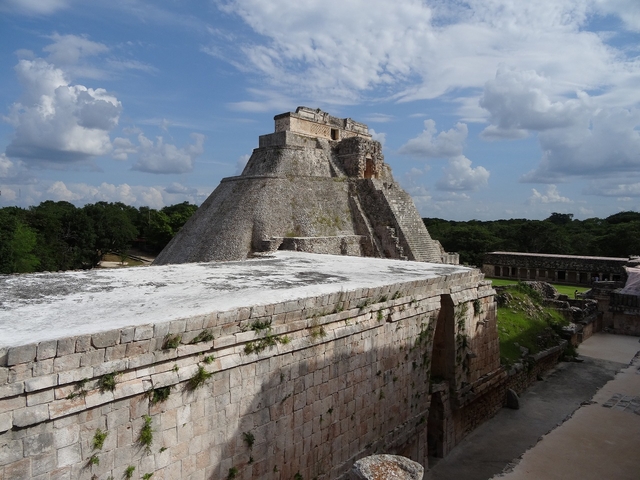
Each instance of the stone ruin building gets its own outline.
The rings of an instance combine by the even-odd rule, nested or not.
[[[371,138],[367,126],[349,119],[336,118],[320,110],[300,107],[295,111],[275,116],[275,132],[259,137],[259,143],[240,176],[225,178],[182,229],[155,260],[156,265],[189,262],[243,260],[255,253],[282,250],[388,258],[454,264],[458,263],[458,255],[445,253],[439,243],[430,237],[411,198],[393,178],[390,167],[384,163],[381,144]]]
[[[263,137],[241,176],[225,179],[151,267],[0,276],[0,479],[69,479],[150,478],[215,480],[226,478],[289,480],[295,478],[326,480],[346,479],[357,460],[378,453],[404,456],[428,468],[430,457],[443,457],[473,429],[504,406],[509,388],[520,392],[561,355],[562,346],[540,354],[527,366],[501,367],[494,290],[479,270],[458,265],[430,238],[407,194],[396,184],[383,160],[379,144],[369,137],[365,125],[332,117],[320,111],[299,108],[297,112],[276,116],[276,132]]]
[[[487,277],[507,278],[519,281],[530,281],[577,285],[587,285],[591,288],[584,297],[597,300],[598,315],[588,327],[594,332],[605,330],[615,333],[640,336],[640,273],[640,260],[636,257],[616,257],[582,256],[513,252],[491,252],[484,255],[482,270]],[[584,302],[580,299],[565,299],[577,305]]]
[[[507,278],[518,280],[526,280],[575,285],[590,285],[595,281],[619,281],[624,282],[626,278],[625,266],[628,262],[629,258],[565,255],[518,252],[489,252],[484,255],[482,270],[488,277]]]

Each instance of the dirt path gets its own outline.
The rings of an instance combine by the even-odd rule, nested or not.
[[[512,469],[524,453],[533,452],[546,442],[537,442],[550,431],[558,432],[565,431],[570,422],[563,423],[580,408],[580,414],[592,398],[597,401],[599,397],[594,395],[615,377],[616,373],[627,367],[640,347],[637,337],[626,337],[598,333],[579,348],[584,363],[561,363],[542,381],[536,383],[522,395],[519,410],[502,409],[497,415],[474,431],[445,458],[440,460],[425,473],[425,480],[487,480],[507,469]],[[507,477],[511,480],[559,478],[590,478],[583,476],[549,476],[557,463],[567,462],[565,453],[572,450],[579,452],[584,442],[579,433],[566,436],[562,441],[564,446],[560,449],[557,444],[550,447],[551,451],[557,451],[558,458],[550,459],[548,450],[543,455],[531,457],[532,465],[546,464],[548,470],[538,471],[530,476],[525,472],[520,476]],[[593,478],[628,478],[617,476],[601,476]],[[635,425],[630,425],[632,429],[629,433],[633,438]],[[601,404],[588,405],[604,410]],[[631,442],[637,452],[640,444]],[[640,430],[634,436],[640,442]],[[640,415],[627,414],[640,420]],[[640,472],[640,466],[634,473]]]

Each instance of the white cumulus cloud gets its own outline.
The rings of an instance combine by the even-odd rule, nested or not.
[[[185,146],[186,147],[179,148],[172,144],[165,143],[162,136],[157,136],[155,142],[150,140],[141,133],[138,136],[139,147],[138,148],[138,159],[133,169],[151,173],[160,173],[165,174],[190,172],[193,168],[195,158],[203,153],[204,135],[192,132],[191,137],[194,142]]]
[[[13,104],[7,117],[3,118],[16,128],[6,151],[7,156],[22,159],[26,162],[42,164],[67,164],[85,160],[92,157],[109,153],[112,148],[109,133],[117,124],[122,107],[118,99],[103,89],[88,88],[82,85],[71,85],[63,71],[42,59],[20,60],[15,69],[24,90],[24,94],[21,100]]]
[[[557,189],[556,185],[548,185],[545,193],[540,193],[537,189],[532,189],[532,194],[526,203],[531,205],[537,203],[547,204],[554,203],[573,203],[573,201],[568,198],[561,195]]]
[[[475,167],[471,167],[472,161],[462,155],[448,159],[448,165],[443,169],[444,173],[443,177],[439,179],[436,185],[438,189],[448,191],[472,191],[487,186],[490,172],[482,166]]]
[[[455,128],[437,133],[435,120],[429,119],[424,121],[424,129],[422,133],[416,137],[410,140],[399,149],[399,153],[411,155],[419,157],[444,158],[458,156],[462,154],[464,143],[468,133],[467,125],[463,123],[457,123]]]

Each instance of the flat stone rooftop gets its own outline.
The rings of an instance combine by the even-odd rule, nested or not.
[[[318,295],[420,280],[473,271],[463,266],[348,256],[338,256],[279,251],[271,256],[236,262],[180,264],[112,270],[97,270],[0,276],[0,348],[9,347],[138,325],[165,322],[213,312],[300,299]]]

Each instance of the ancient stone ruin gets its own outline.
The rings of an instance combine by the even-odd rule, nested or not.
[[[358,460],[376,454],[402,455],[428,469],[430,457],[443,457],[473,429],[504,406],[508,389],[520,392],[561,355],[562,346],[543,353],[526,366],[501,367],[494,290],[479,270],[457,265],[430,238],[410,198],[395,182],[380,153],[380,144],[372,140],[363,124],[300,107],[297,112],[276,116],[276,133],[264,136],[240,177],[225,179],[160,256],[156,267],[0,276],[0,479],[69,479],[148,478],[217,480],[225,478],[346,480]],[[379,457],[368,473],[421,473]]]
[[[347,119],[336,118],[320,110],[298,107],[295,113],[283,113],[275,117],[275,133],[261,136],[259,142],[241,175],[224,179],[183,228],[156,259],[156,265],[205,261],[225,261],[246,259],[255,253],[282,250],[402,259],[440,263],[458,264],[458,255],[445,253],[438,242],[431,239],[411,198],[394,180],[389,166],[385,164],[380,143],[371,138],[366,125]]]

